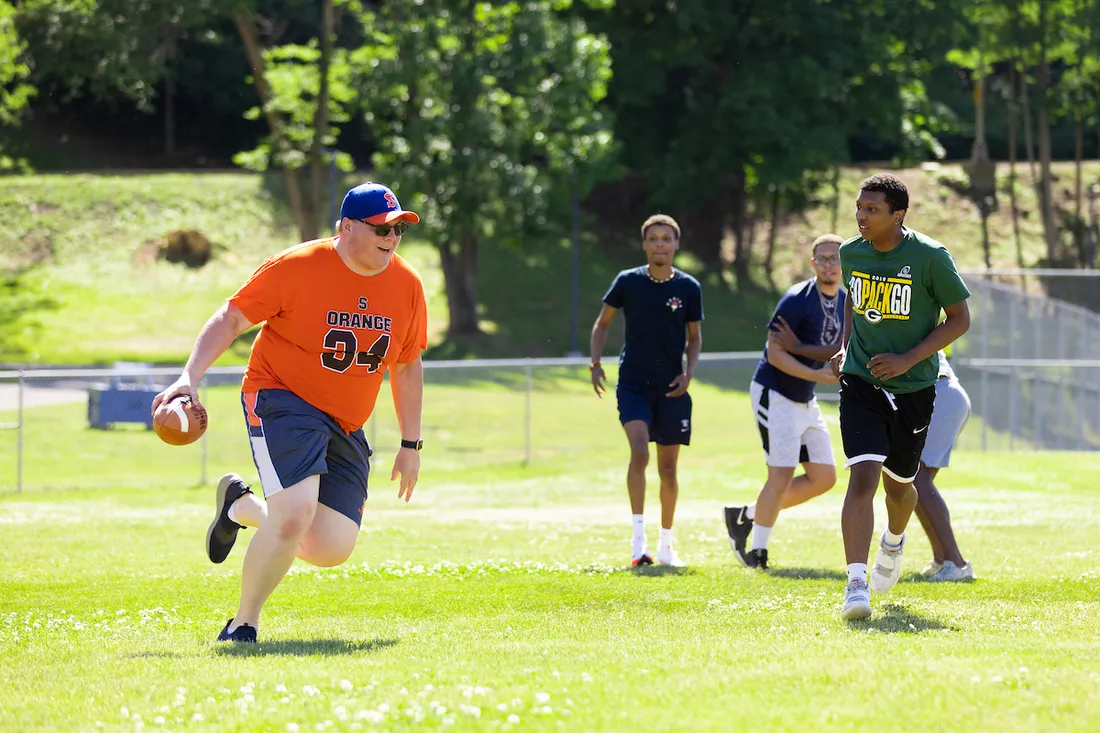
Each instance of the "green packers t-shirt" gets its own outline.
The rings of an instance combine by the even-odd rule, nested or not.
[[[860,237],[848,240],[840,248],[843,280],[846,284],[853,311],[852,330],[842,371],[898,394],[909,393],[934,385],[939,371],[938,355],[934,354],[920,362],[903,375],[882,382],[871,375],[868,363],[877,354],[903,354],[921,343],[937,325],[941,310],[969,297],[970,293],[958,273],[952,257],[942,244],[916,231],[905,229],[905,235],[899,245],[889,252],[877,252],[869,242]]]

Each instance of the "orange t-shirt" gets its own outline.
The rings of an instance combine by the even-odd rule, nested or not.
[[[374,276],[360,276],[346,266],[335,249],[334,237],[300,244],[269,258],[229,300],[253,323],[265,322],[254,342],[242,386],[244,393],[265,389],[287,389],[333,418],[348,434],[362,427],[373,411],[385,370],[394,364],[413,363],[427,345],[427,311],[423,284],[417,272],[396,253],[385,270]]]

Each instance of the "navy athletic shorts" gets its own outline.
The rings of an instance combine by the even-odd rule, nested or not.
[[[319,502],[361,524],[367,493],[371,449],[361,429],[346,435],[333,418],[288,390],[264,389],[254,393],[242,393],[242,403],[245,413],[253,455],[265,497],[270,496],[312,475],[320,475]]]
[[[636,420],[641,420],[649,426],[649,440],[660,445],[690,445],[692,404],[690,395],[686,393],[676,398],[667,397],[668,387],[662,388],[630,384],[619,382],[616,389],[620,422],[624,424]]]

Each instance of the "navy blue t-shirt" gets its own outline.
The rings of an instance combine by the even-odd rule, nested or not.
[[[793,285],[779,300],[769,325],[775,322],[778,315],[783,317],[802,343],[809,345],[834,344],[839,338],[842,327],[846,293],[840,289],[834,299],[826,298],[819,293],[815,278]],[[814,396],[815,383],[792,376],[775,368],[767,360],[767,344],[753,377],[754,381],[769,389],[775,390],[790,400],[803,403],[809,402]],[[796,360],[814,369],[820,369],[826,363],[791,354]],[[826,316],[826,305],[830,316]]]
[[[674,268],[672,280],[661,283],[652,281],[645,266],[619,272],[603,299],[604,304],[623,311],[625,322],[625,339],[620,355],[619,381],[642,386],[665,386],[683,372],[683,355],[686,347],[687,323],[703,321],[702,293],[698,280]]]

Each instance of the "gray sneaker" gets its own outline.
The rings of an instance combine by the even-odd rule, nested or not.
[[[941,568],[930,578],[930,582],[965,582],[975,580],[975,575],[971,563],[967,562],[961,567],[957,566],[954,562],[948,560],[943,563]]]
[[[902,554],[905,542],[905,537],[903,533],[900,545],[894,548],[885,543],[885,529],[880,544],[880,549],[869,575],[869,586],[875,593],[884,593],[890,590],[896,583],[900,576],[903,563]]]
[[[870,592],[867,582],[857,579],[849,582],[845,589],[845,597],[841,615],[843,620],[858,620],[870,618],[872,613],[870,603]]]
[[[943,566],[943,563],[936,562],[933,558],[929,563],[921,572],[922,575],[930,578],[940,571]]]

